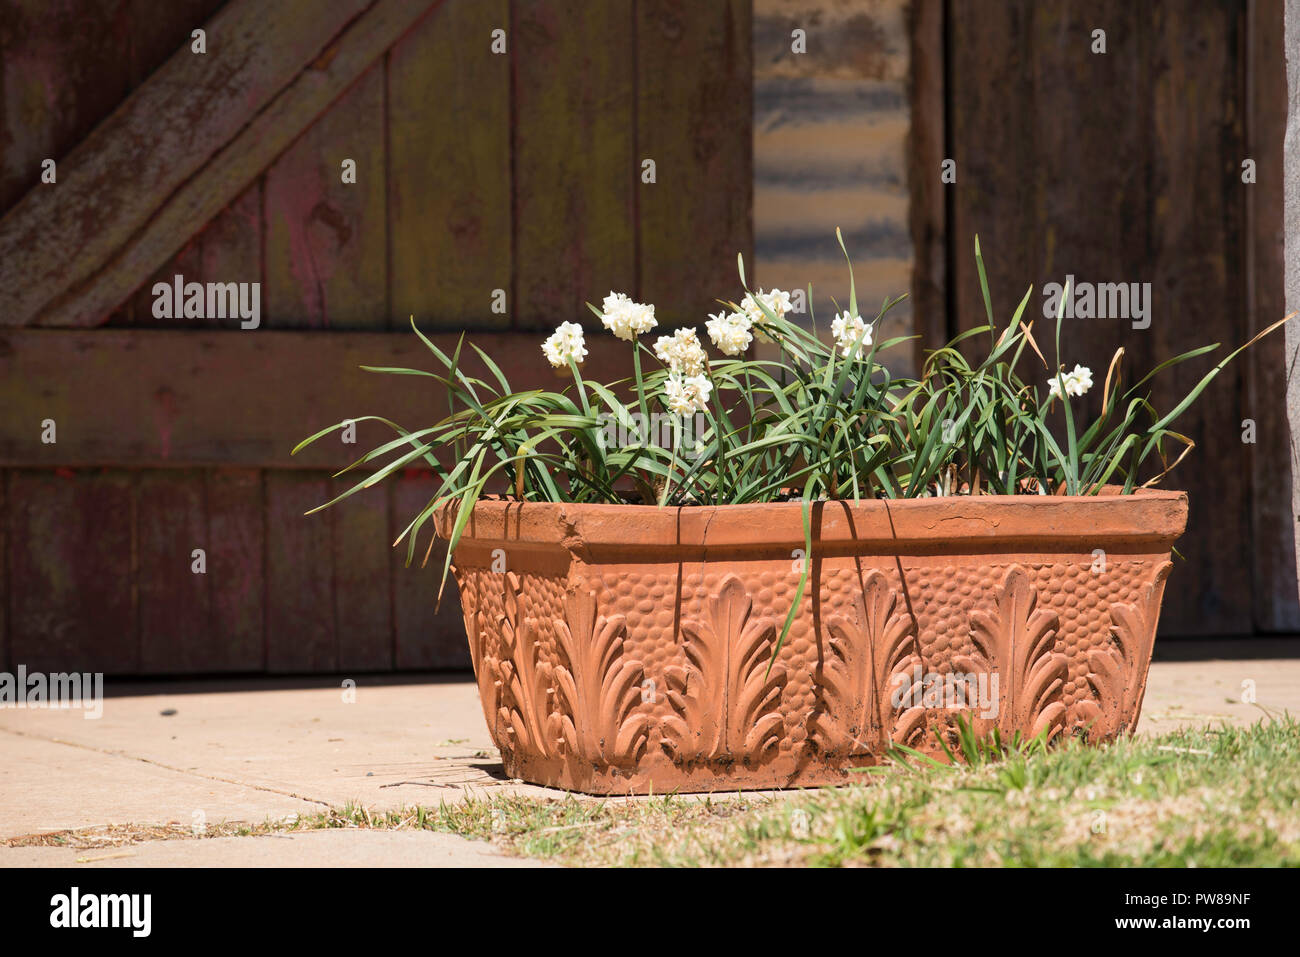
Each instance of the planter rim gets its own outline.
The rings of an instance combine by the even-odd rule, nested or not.
[[[1096,496],[996,495],[906,499],[841,500],[812,503],[813,543],[885,548],[949,546],[967,552],[984,544],[1002,546],[1039,544],[1057,549],[1066,544],[1087,552],[1100,545],[1149,546],[1152,551],[1168,550],[1185,529],[1188,509],[1186,492],[1148,489],[1124,495],[1105,492]],[[494,500],[477,502],[463,533],[461,541],[589,549],[599,547],[650,549],[671,548],[795,549],[805,544],[802,502],[660,507],[649,505],[530,502]],[[455,501],[443,506],[436,515],[438,535],[449,538],[454,522]]]

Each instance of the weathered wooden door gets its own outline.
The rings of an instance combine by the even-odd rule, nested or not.
[[[680,0],[334,0],[268,5],[250,0],[86,4],[79,20],[58,19],[33,0],[1,0],[0,167],[0,516],[0,629],[9,666],[148,674],[227,672],[350,672],[468,666],[455,594],[435,615],[436,570],[409,568],[389,544],[434,491],[431,473],[413,470],[333,511],[302,517],[348,484],[330,475],[383,434],[362,423],[353,447],[340,441],[288,455],[299,438],[346,417],[378,413],[409,424],[435,421],[443,400],[436,389],[359,371],[360,364],[428,366],[407,317],[449,343],[468,329],[521,386],[545,377],[537,333],[559,321],[590,319],[583,303],[615,288],[653,299],[668,322],[687,320],[733,283],[735,252],[750,252],[750,13],[746,0],[701,4]],[[208,315],[159,318],[154,285],[183,282],[258,284],[260,322]]]

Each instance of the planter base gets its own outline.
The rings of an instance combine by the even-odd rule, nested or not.
[[[785,754],[759,766],[720,762],[676,766],[669,763],[648,762],[642,767],[619,768],[605,765],[502,755],[505,773],[512,778],[565,790],[596,795],[642,795],[675,793],[706,793],[817,787],[849,784],[863,779],[859,770],[880,763],[873,755],[864,755],[861,760],[832,763],[805,755]]]

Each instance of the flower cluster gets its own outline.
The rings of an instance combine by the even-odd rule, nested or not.
[[[670,411],[678,415],[687,416],[697,411],[704,411],[713,385],[705,374],[706,355],[694,328],[678,329],[672,336],[659,337],[655,346],[656,357],[668,367],[670,373],[664,383],[665,401]]]
[[[1071,396],[1083,396],[1093,385],[1092,373],[1090,368],[1077,364],[1073,370],[1052,378],[1048,382],[1049,395],[1053,397],[1060,397],[1063,382],[1065,394]]]
[[[706,374],[707,356],[694,327],[676,330],[672,335],[659,337],[654,346],[654,354],[668,369],[669,375],[664,381],[664,400],[671,412],[684,416],[705,409],[713,386]],[[791,294],[779,289],[764,292],[761,288],[757,293],[747,293],[738,307],[709,316],[706,327],[710,340],[726,356],[742,355],[756,336],[763,341],[771,341],[762,331],[769,313],[780,319],[792,310]],[[625,294],[611,291],[603,301],[599,315],[605,328],[622,340],[632,342],[657,326],[654,305],[635,302]],[[542,344],[545,357],[553,367],[562,368],[572,361],[578,365],[587,354],[582,329],[577,323],[564,322]],[[870,342],[869,328],[865,334]]]
[[[677,374],[672,374],[664,381],[665,397],[669,410],[677,415],[686,416],[705,411],[712,386],[708,378],[703,375],[685,377]]]
[[[766,318],[763,308],[764,307],[778,318],[783,318],[791,308],[790,294],[777,288],[766,294],[761,289],[756,293],[747,293],[740,305],[741,312],[733,315],[744,315],[751,324],[757,324],[755,331],[759,340],[763,342],[771,342],[771,338],[765,334],[762,324]]]
[[[666,336],[658,338],[654,349],[656,357],[674,373],[687,377],[699,376],[703,373],[706,360],[706,355],[694,328],[677,329],[672,336]]]
[[[832,320],[831,329],[842,355],[847,358],[857,346],[858,350],[858,360],[866,360],[868,348],[872,342],[871,326],[859,316],[852,314],[846,310]]]
[[[790,294],[779,289],[773,289],[770,293],[765,293],[760,289],[758,293],[747,294],[741,304],[741,308],[752,321],[762,321],[765,317],[762,306],[779,318],[783,318],[792,306]]]
[[[705,324],[709,337],[715,346],[727,356],[735,356],[744,352],[752,342],[751,321],[744,312],[724,313],[712,314]]]
[[[627,341],[633,341],[636,336],[648,332],[657,325],[653,305],[634,302],[624,294],[611,292],[603,301],[602,324],[618,338]]]
[[[587,355],[582,327],[575,322],[564,322],[559,325],[551,336],[546,339],[542,346],[545,357],[552,366],[558,368],[567,366],[570,359],[579,365]]]
[[[747,293],[736,311],[711,314],[706,326],[710,338],[716,347],[726,355],[733,356],[743,353],[749,346],[755,337],[764,342],[773,341],[764,333],[763,324],[767,317],[763,309],[782,319],[791,308],[790,294],[777,288],[766,294],[761,290],[757,293]]]

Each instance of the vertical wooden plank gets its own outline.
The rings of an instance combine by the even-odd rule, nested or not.
[[[390,483],[354,496],[332,509],[334,581],[340,669],[344,671],[387,671],[393,667],[392,586],[389,525],[391,489]],[[343,493],[357,481],[357,476],[333,480],[332,487],[334,496]]]
[[[440,607],[435,610],[441,572],[446,553],[445,543],[440,540],[424,568],[419,567],[429,540],[427,529],[411,566],[405,568],[406,542],[391,552],[394,595],[394,620],[396,635],[396,666],[397,670],[468,669],[471,665],[455,580],[449,577]],[[431,500],[437,488],[430,473],[408,470],[393,483],[392,541]]]
[[[1251,515],[1255,629],[1268,632],[1294,632],[1300,630],[1300,617],[1294,544],[1298,521],[1290,507],[1292,458],[1290,434],[1281,399],[1286,391],[1285,339],[1280,331],[1257,344],[1244,359],[1248,390],[1243,417],[1256,421],[1256,444],[1246,446],[1251,460]],[[1256,161],[1256,183],[1244,184],[1239,173],[1234,184],[1244,194],[1247,217],[1247,295],[1249,334],[1253,335],[1284,315],[1283,144],[1286,123],[1277,106],[1287,101],[1286,63],[1280,38],[1284,32],[1284,6],[1271,0],[1247,0],[1247,145],[1245,157]]]
[[[952,138],[948,152],[956,162],[956,183],[951,185],[952,217],[949,237],[956,322],[959,331],[985,322],[973,251],[977,233],[984,251],[994,306],[1008,316],[1029,282],[1038,276],[1036,250],[1040,237],[1033,209],[1033,191],[1022,182],[1030,171],[1034,132],[1031,88],[1031,3],[1027,0],[1011,0],[995,4],[949,3],[949,121]]]
[[[208,514],[208,580],[211,596],[214,671],[255,672],[265,670],[264,618],[266,589],[263,564],[265,548],[262,473],[256,469],[213,469],[206,474]]]
[[[509,30],[509,0],[478,0],[472,3],[454,1],[437,8],[390,50],[388,61],[389,212],[390,224],[392,326],[404,329],[413,314],[423,327],[508,327],[516,305],[510,300],[512,268],[511,221],[510,56],[491,52],[492,30]],[[491,312],[493,289],[507,292],[506,313]],[[516,40],[507,35],[507,51]]]
[[[752,195],[753,173],[751,0],[728,0],[704,5],[686,0],[641,0],[636,4],[637,124],[637,160],[654,159],[657,181],[649,185],[637,180],[636,194],[639,213],[638,259],[641,296],[655,304],[660,324],[666,327],[701,323],[717,298],[738,296],[737,252],[752,262]]]
[[[634,184],[639,183],[640,159],[634,152],[633,93],[635,66],[632,0],[608,0],[597,5],[575,0],[518,0],[514,9],[513,53],[515,116],[515,291],[513,311],[516,328],[549,327],[562,321],[595,322],[584,302],[599,302],[611,289],[631,293],[636,288]]]
[[[1027,165],[999,184],[1001,193],[1022,192],[1028,199],[1035,228],[1031,232],[1032,260],[1022,264],[980,236],[986,266],[997,279],[995,319],[1004,325],[1022,296],[1032,286],[1026,317],[1037,321],[1038,339],[1049,361],[1054,360],[1055,317],[1044,316],[1045,283],[1064,284],[1071,275],[1077,284],[1154,282],[1148,242],[1147,179],[1133,172],[1149,167],[1150,98],[1147,94],[1139,6],[1120,0],[1101,0],[1090,6],[1050,3],[1034,5],[1030,25],[1030,85],[1024,107],[1033,111]],[[1160,361],[1153,353],[1153,329],[1135,329],[1126,317],[1065,318],[1061,330],[1061,360],[1069,369],[1080,363],[1094,370],[1100,384],[1117,348],[1125,348],[1123,371],[1130,384]],[[958,250],[971,268],[969,289],[977,314],[968,316],[970,326],[986,321],[971,250]],[[1099,415],[1103,390],[1097,388],[1073,404],[1078,415]],[[1021,367],[1026,378],[1041,385],[1051,373],[1035,357]],[[1093,53],[1092,29],[1106,30],[1106,53]],[[1152,323],[1169,323],[1173,314],[1162,310],[1152,313]]]
[[[130,63],[120,52],[128,46],[132,27],[128,8],[121,4],[79,4],[74,20],[70,13],[54,14],[45,0],[3,0],[0,4],[0,145],[0,215],[14,204],[26,191],[40,184],[41,162],[48,157],[58,161],[118,105],[129,89]]]
[[[11,479],[10,542],[11,630],[14,661],[36,671],[101,671],[114,674],[137,674],[140,662],[136,607],[133,594],[134,509],[131,473],[120,470],[14,470]]]
[[[1154,304],[1150,334],[1155,353],[1163,359],[1207,342],[1242,343],[1247,335],[1242,303],[1244,296],[1244,208],[1240,192],[1240,159],[1244,154],[1241,46],[1244,22],[1240,5],[1209,1],[1144,7],[1152,75],[1151,256]],[[1252,629],[1249,482],[1241,440],[1243,363],[1234,362],[1210,385],[1175,427],[1197,443],[1194,461],[1172,474],[1166,486],[1188,491],[1191,511],[1182,549],[1188,560],[1178,592],[1190,599],[1171,606],[1166,627],[1171,634],[1248,634]],[[1172,368],[1153,389],[1156,408],[1168,409],[1194,386],[1210,364],[1203,360]]]
[[[947,275],[948,188],[941,180],[942,163],[947,156],[946,119],[945,6],[942,0],[915,0],[909,9],[910,55],[910,122],[908,136],[907,173],[910,201],[909,223],[913,250],[912,296],[915,331],[920,335],[914,346],[913,364],[918,371],[923,364],[925,348],[933,349],[949,341],[956,331],[949,323]]]
[[[203,473],[196,469],[144,471],[138,475],[138,565],[137,578],[140,624],[140,672],[146,674],[184,674],[211,671],[215,662],[213,653],[222,639],[211,634],[210,595],[206,552],[209,547]],[[204,549],[204,573],[193,572],[194,549]]]
[[[11,672],[14,668],[11,637],[8,625],[11,588],[9,577],[9,566],[8,549],[9,535],[8,486],[12,470],[0,469],[0,669]]]
[[[387,326],[386,288],[387,231],[385,201],[384,72],[382,61],[367,71],[268,169],[265,179],[266,256],[262,307],[264,320],[277,328],[298,327],[371,328]],[[356,162],[356,184],[342,183],[343,162],[348,158]]]
[[[328,513],[305,516],[305,512],[329,500],[330,479],[315,474],[268,471],[265,476],[267,556],[266,575],[266,616],[267,670],[273,672],[327,672],[338,670],[338,647],[335,627],[331,519]]]

